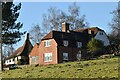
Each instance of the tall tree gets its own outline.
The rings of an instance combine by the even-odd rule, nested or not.
[[[75,2],[73,4],[69,6],[68,11],[70,14],[69,16],[68,14],[68,19],[71,25],[71,29],[75,29],[82,28],[86,27],[88,23],[86,22],[85,21],[85,15],[82,15],[81,17],[80,12],[80,7],[78,6],[77,5]]]
[[[33,45],[40,42],[41,38],[43,35],[42,35],[40,26],[37,24],[38,25],[34,25],[33,28],[32,26],[30,32],[29,30],[30,35],[30,39],[31,39]]]
[[[17,5],[13,4],[13,2],[1,2],[0,6],[1,4],[1,12],[0,10],[1,14],[0,12],[1,16],[2,14],[1,18],[2,16],[1,21],[1,26],[2,26],[0,30],[2,32],[0,32],[2,37],[0,37],[1,41],[0,39],[0,42],[2,42],[0,45],[0,70],[2,70],[2,43],[7,45],[8,44],[14,44],[21,40],[21,36],[25,34],[25,32],[21,32],[20,29],[22,28],[23,24],[20,22],[16,22],[19,16],[19,11],[21,8],[21,3],[20,3]]]
[[[58,30],[56,31],[60,30],[59,26],[60,22],[60,10],[55,7],[50,7],[48,10],[48,15],[46,14],[43,15],[43,26],[46,28],[48,28],[46,29],[50,31],[51,30]],[[47,32],[48,32],[48,31],[47,30]]]
[[[43,17],[43,26],[47,28],[48,31],[49,29],[49,31],[54,29],[55,30],[61,31],[59,30],[61,30],[61,26],[62,22],[69,22],[70,24],[70,29],[74,29],[83,28],[87,26],[88,26],[86,22],[85,21],[85,15],[80,16],[80,10],[79,6],[75,3],[72,4],[74,5],[70,5],[68,9],[68,12],[65,12],[61,10],[56,8],[57,7],[50,7],[48,10],[48,14],[44,14]]]
[[[110,13],[113,14],[113,18],[111,23],[109,23],[110,27],[111,27],[112,31],[110,35],[110,38],[113,43],[120,44],[120,9],[117,8],[117,9]]]
[[[0,70],[1,72],[3,68],[2,67],[2,33],[1,35],[2,31],[2,22],[1,24],[2,20],[2,2],[0,0]]]
[[[21,40],[21,36],[26,33],[24,32],[20,32],[21,27],[22,29],[23,24],[20,22],[16,22],[19,16],[19,11],[21,8],[21,3],[20,3],[17,5],[13,4],[13,2],[2,2],[2,15],[3,13],[2,18],[2,39],[4,44],[14,44]]]

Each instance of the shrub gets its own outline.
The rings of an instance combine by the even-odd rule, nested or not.
[[[92,38],[91,41],[89,41],[87,45],[88,49],[90,52],[94,52],[100,50],[102,50],[104,45],[103,46],[103,42],[99,40]]]
[[[101,55],[101,54],[103,51],[104,46],[102,42],[102,41],[92,38],[91,41],[88,42],[87,47],[89,52],[87,52],[91,55],[90,56],[89,58],[93,58],[98,56]]]

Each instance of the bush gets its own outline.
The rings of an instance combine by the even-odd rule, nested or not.
[[[103,49],[103,45],[104,46],[102,41],[92,38],[91,41],[88,42],[87,46],[89,51],[92,52],[98,51]]]
[[[100,56],[98,55],[102,55],[104,50],[103,51],[104,46],[102,41],[92,38],[91,41],[89,41],[87,45],[88,51],[89,55],[90,54],[89,58],[94,58]]]

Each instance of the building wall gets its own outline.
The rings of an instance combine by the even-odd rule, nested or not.
[[[110,44],[109,40],[106,34],[104,33],[106,32],[101,31],[98,31],[97,35],[96,33],[95,39],[97,39],[103,41],[104,45],[105,46],[111,45]],[[102,35],[100,35],[101,32],[104,34]]]
[[[38,51],[39,45],[35,44],[34,48],[32,50],[29,55],[29,64],[32,64],[30,65],[34,64],[38,64],[38,59],[39,55],[38,57]]]
[[[40,64],[38,62],[39,58],[38,57],[40,56],[33,56],[29,58],[30,63],[29,61],[30,65],[35,64]]]
[[[12,59],[9,59],[5,61],[5,65],[8,65],[15,64],[15,63],[13,59],[15,58],[10,58]]]
[[[63,53],[68,53],[68,61],[76,61],[77,59],[77,55],[79,52],[80,50],[82,55],[82,50],[80,48],[76,48],[70,47],[59,46],[58,49],[58,63],[60,63],[64,62],[63,57]]]
[[[39,65],[43,65],[52,64],[57,64],[58,63],[57,58],[57,44],[55,40],[53,39],[48,39],[51,40],[51,45],[49,47],[45,47],[44,43],[45,41],[46,40],[41,41],[38,52],[39,54]],[[52,53],[52,61],[50,62],[44,62],[44,54],[46,53]]]

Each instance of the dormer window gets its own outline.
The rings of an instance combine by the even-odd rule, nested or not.
[[[94,34],[94,31],[90,30],[88,30],[89,35],[90,34]]]
[[[44,45],[45,47],[49,47],[51,44],[51,40],[45,40]]]
[[[80,48],[82,47],[82,42],[77,42],[77,47]]]
[[[88,30],[88,33],[91,34],[91,30]]]
[[[63,43],[64,46],[68,46],[68,41],[66,40],[64,40]]]

